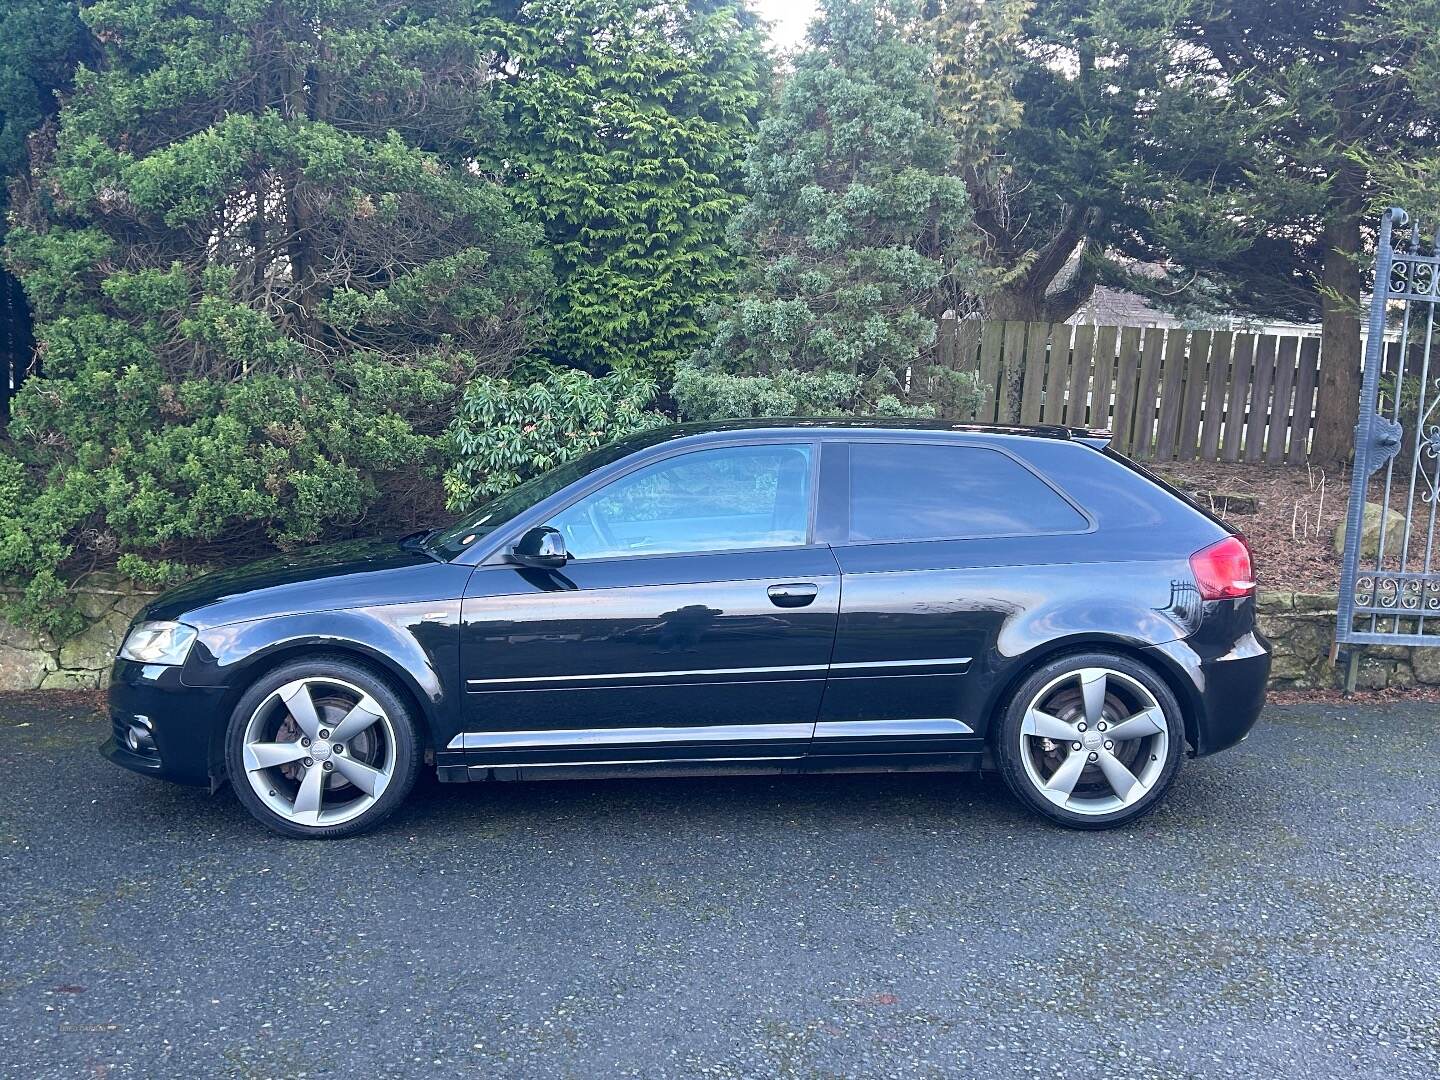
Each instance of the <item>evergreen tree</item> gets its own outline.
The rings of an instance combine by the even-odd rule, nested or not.
[[[313,0],[302,8],[277,0],[100,0],[83,13],[102,49],[98,66],[81,72],[16,213],[6,252],[36,309],[45,372],[24,385],[10,429],[14,451],[0,455],[0,485],[19,510],[0,519],[0,570],[29,577],[29,608],[61,624],[47,602],[61,590],[61,573],[121,557],[129,571],[160,573],[168,560],[193,558],[206,544],[299,543],[361,522],[387,487],[428,476],[439,501],[439,445],[463,382],[476,371],[502,374],[531,338],[530,317],[546,278],[535,229],[520,222],[500,189],[459,164],[487,118],[488,55],[463,0]]]
[[[1210,303],[1205,273],[1249,246],[1237,219],[1254,199],[1246,172],[1257,125],[1253,115],[1215,92],[1215,80],[1176,49],[1170,0],[932,0],[931,27],[936,43],[940,109],[958,142],[957,170],[965,179],[975,207],[985,281],[984,310],[993,317],[1045,321],[1065,320],[1089,299],[1097,284],[1109,283],[1165,297],[1171,307]],[[1174,268],[1173,276],[1154,277],[1154,264]]]
[[[714,309],[714,338],[677,380],[674,394],[687,415],[707,415],[717,398],[771,409],[788,397],[800,408],[900,408],[902,395],[925,380],[906,375],[932,356],[937,320],[967,289],[971,219],[964,184],[949,174],[953,142],[934,117],[929,47],[916,39],[919,9],[907,0],[827,0],[772,114],[762,123],[746,174],[751,200],[735,219],[734,236],[750,259],[737,303]]]
[[[23,175],[27,162],[27,140],[59,109],[59,93],[68,87],[77,65],[92,57],[92,40],[80,20],[75,0],[10,0],[0,11],[0,243],[5,235],[11,185]],[[31,341],[30,310],[17,280],[0,263],[0,381],[12,366],[21,371],[28,364]],[[8,397],[7,389],[0,385],[0,415]]]
[[[613,369],[647,378],[665,376],[699,343],[701,306],[731,289],[737,258],[724,243],[725,227],[740,205],[741,175],[770,72],[756,18],[737,0],[581,0],[567,4],[523,0],[507,4],[487,23],[502,56],[497,94],[505,114],[504,135],[481,153],[485,168],[501,179],[523,213],[542,224],[553,253],[558,286],[551,300],[546,353],[554,361],[598,372]]]
[[[1246,171],[1255,192],[1245,226],[1253,242],[1215,269],[1225,275],[1234,305],[1263,311],[1278,282],[1291,293],[1306,317],[1321,319],[1323,357],[1312,460],[1331,463],[1349,458],[1358,406],[1361,304],[1375,216],[1399,194],[1437,193],[1433,171],[1440,162],[1440,120],[1435,92],[1437,7],[1432,0],[1280,0],[1264,5],[1192,0],[1178,12],[1175,35],[1190,63],[1214,69],[1214,90],[1257,118]]]

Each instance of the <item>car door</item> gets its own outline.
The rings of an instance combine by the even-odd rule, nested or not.
[[[916,437],[902,441],[854,440],[825,444],[825,489],[820,534],[831,541],[842,572],[843,594],[831,671],[812,750],[815,756],[868,754],[889,755],[979,751],[985,730],[984,704],[995,678],[1020,643],[1005,641],[1006,621],[1027,610],[1053,585],[1057,535],[1090,530],[1090,519],[1056,489],[1003,447]]]
[[[572,557],[563,570],[549,571],[506,565],[481,566],[473,576],[462,605],[461,653],[465,730],[459,739],[471,765],[584,763],[800,756],[808,746],[821,700],[839,609],[839,570],[830,549],[812,538],[817,446],[806,440],[704,446],[648,461],[552,515],[548,523],[562,533]]]

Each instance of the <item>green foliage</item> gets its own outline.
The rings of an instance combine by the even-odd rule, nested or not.
[[[683,364],[670,391],[682,419],[696,421],[782,416],[837,417],[852,415],[915,417],[965,418],[972,416],[982,397],[977,375],[933,365],[925,366],[917,375],[917,384],[906,392],[888,370],[866,383],[854,374],[834,370],[803,371],[782,368],[769,375],[741,375]]]
[[[937,317],[952,307],[968,281],[971,220],[964,184],[947,173],[954,143],[933,117],[929,49],[915,38],[919,9],[905,0],[828,0],[771,116],[762,122],[746,175],[752,198],[734,222],[734,237],[751,258],[738,303],[712,308],[713,338],[677,381],[676,397],[691,415],[817,408],[832,413],[901,408],[906,372],[925,366],[934,347]]]
[[[536,229],[518,218],[500,188],[465,166],[462,151],[495,116],[485,76],[493,58],[473,29],[465,0],[319,0],[299,10],[278,0],[98,1],[83,13],[102,49],[99,65],[79,75],[7,240],[6,259],[25,285],[38,320],[44,373],[24,383],[0,462],[0,486],[22,492],[0,522],[0,573],[29,579],[26,609],[59,629],[68,617],[54,605],[67,575],[113,560],[147,580],[171,580],[211,554],[343,535],[386,511],[382,499],[403,487],[429,487],[438,504],[444,435],[466,381],[482,373],[504,374],[536,336],[534,316],[549,280]]]
[[[459,512],[510,489],[528,478],[571,460],[617,438],[667,422],[666,417],[647,408],[655,394],[655,385],[619,373],[597,378],[578,371],[558,369],[529,384],[498,378],[479,377],[469,383],[447,438],[451,465],[444,478],[450,508]]]
[[[1175,25],[1180,6],[1169,0],[936,0],[931,26],[937,43],[939,107],[961,147],[955,170],[967,180],[980,230],[978,249],[988,293],[976,297],[977,304],[994,317],[1049,321],[1068,319],[1102,282],[1189,302],[1205,300],[1203,273],[1247,247],[1250,215],[1257,211],[1248,187],[1249,145],[1260,132],[1254,112],[1236,106],[1193,52],[1177,47]],[[1155,266],[1170,267],[1175,274],[1156,279]]]
[[[803,372],[792,369],[782,369],[773,375],[739,375],[686,365],[680,368],[671,392],[682,418],[695,421],[772,416],[820,416],[845,414],[861,391],[859,378],[846,372],[830,371]]]
[[[488,24],[507,62],[495,92],[505,111],[505,133],[482,151],[482,163],[505,183],[521,211],[541,223],[554,254],[557,278],[545,351],[552,360],[598,372],[618,369],[646,379],[667,378],[674,365],[699,345],[701,309],[729,292],[738,262],[724,242],[725,228],[740,205],[741,174],[770,72],[754,15],[738,0],[586,0],[566,4],[521,0]]]
[[[23,171],[27,159],[26,140],[56,110],[56,93],[68,87],[76,65],[90,58],[90,40],[73,0],[8,0],[0,11],[0,237],[4,231],[3,215],[9,202],[8,183]]]

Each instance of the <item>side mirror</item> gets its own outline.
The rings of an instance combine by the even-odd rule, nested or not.
[[[537,526],[526,531],[516,542],[509,553],[509,561],[523,566],[540,569],[562,569],[567,563],[569,556],[563,536],[557,529],[549,526]]]

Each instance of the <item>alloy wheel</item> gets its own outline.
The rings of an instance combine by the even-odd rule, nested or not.
[[[241,751],[247,782],[262,802],[285,821],[305,827],[335,826],[353,820],[371,808],[390,785],[396,765],[396,732],[391,718],[370,694],[341,678],[314,676],[289,682],[268,694],[253,712],[244,729]]]
[[[1087,667],[1065,673],[1045,685],[1030,701],[1020,726],[1020,756],[1028,779],[1043,798],[1070,812],[1083,815],[1105,815],[1134,805],[1153,789],[1165,769],[1171,735],[1169,721],[1153,693],[1134,677],[1109,668]]]

